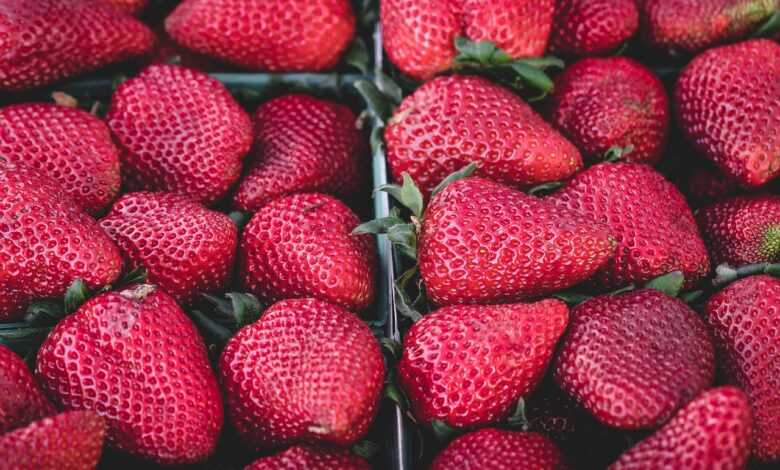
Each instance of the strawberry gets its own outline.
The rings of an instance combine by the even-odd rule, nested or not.
[[[550,43],[551,49],[554,53],[575,56],[582,56],[608,54],[616,49],[634,35],[638,28],[639,15],[635,0],[557,0],[554,23]]]
[[[119,86],[113,96],[106,119],[120,147],[124,182],[130,190],[168,191],[183,194],[209,205],[224,196],[240,177],[243,159],[251,146],[251,122],[249,117],[221,83],[205,74],[194,70],[172,65],[155,65],[147,68],[142,73]]]
[[[0,109],[0,151],[5,159],[12,163],[28,165],[56,180],[66,193],[86,211],[93,215],[102,212],[118,194],[121,182],[119,152],[112,140],[111,134],[105,123],[98,118],[82,110],[52,104],[31,103],[7,106]]]
[[[540,380],[552,356],[556,343],[565,330],[568,320],[568,307],[558,300],[545,300],[531,304],[517,304],[444,307],[425,316],[413,325],[404,339],[402,357],[398,365],[399,380],[409,399],[415,416],[420,422],[427,423],[438,420],[452,427],[470,427],[495,423],[507,417],[518,399],[527,396]]]
[[[634,163],[601,163],[580,173],[563,189],[548,197],[547,201],[562,209],[566,209],[580,214],[596,223],[606,223],[610,231],[618,239],[616,254],[594,278],[594,284],[601,290],[624,286],[631,283],[641,283],[674,271],[682,271],[687,287],[693,287],[710,272],[710,266],[707,252],[690,209],[681,193],[660,174],[648,166]]]
[[[741,189],[736,181],[724,174],[710,162],[698,162],[694,165],[691,165],[691,169],[690,173],[680,180],[678,184],[683,190],[691,203],[693,207],[698,207],[716,202],[739,194]]]
[[[367,148],[361,134],[356,127],[357,118],[349,108],[343,105],[301,94],[292,94],[274,99],[260,106],[254,116],[254,159],[247,175],[242,180],[234,199],[234,206],[243,211],[255,211],[275,198],[289,194],[304,192],[321,192],[347,197],[364,187],[367,180]]]
[[[384,49],[389,58],[402,72],[418,80],[427,80],[436,74],[452,67],[456,56],[455,39],[462,35],[474,41],[490,40],[512,57],[519,58],[540,56],[545,52],[553,20],[554,0],[385,0],[380,3],[380,16]]]
[[[28,426],[0,436],[0,470],[24,470],[28,469],[53,470],[87,470],[96,468],[101,455],[106,433],[105,420],[93,412],[87,411],[76,411],[63,413],[36,421]]]
[[[335,305],[315,299],[282,300],[268,308],[258,321],[242,329],[229,340],[221,357],[219,367],[232,422],[244,442],[254,449],[283,446],[304,441],[335,444],[345,446],[356,442],[366,431],[376,412],[384,381],[385,368],[379,346],[370,329],[355,314]]]
[[[33,421],[55,414],[54,407],[44,395],[23,360],[7,347],[0,345],[0,435],[20,427],[25,426]]]
[[[746,187],[759,187],[780,175],[780,120],[777,111],[780,107],[780,45],[768,40],[753,40],[706,51],[689,63],[680,75],[675,92],[675,98],[680,125],[687,137],[701,153],[714,162],[727,174]]]
[[[289,448],[285,451],[275,455],[258,459],[243,470],[278,470],[282,469],[293,470],[367,470],[371,469],[366,461],[346,450],[340,449],[302,445],[298,445]]]
[[[238,229],[228,216],[208,209],[196,202],[175,194],[141,192],[128,194],[115,203],[110,213],[99,224],[117,244],[127,260],[129,269],[143,267],[148,271],[148,281],[157,285],[181,303],[190,304],[202,293],[224,291],[232,273],[238,242]]]
[[[385,132],[388,162],[396,181],[400,181],[403,172],[408,172],[426,196],[449,174],[473,162],[477,164],[476,175],[521,188],[529,188],[540,184],[569,178],[582,167],[582,159],[577,149],[534,112],[522,99],[508,90],[485,79],[471,76],[451,76],[437,78],[424,84],[404,100],[393,116]]]
[[[705,208],[697,213],[697,219],[714,264],[728,263],[735,266],[763,262],[780,262],[780,196],[772,195],[758,195],[737,197],[719,202]]]
[[[10,91],[26,89],[48,84],[147,53],[153,48],[155,38],[151,30],[130,16],[119,12],[97,0],[3,0],[0,10],[0,28],[3,32],[2,55],[0,59],[0,90]]]
[[[286,0],[264,1],[226,0],[184,0],[165,21],[166,30],[175,41],[187,48],[202,54],[214,57],[242,68],[277,72],[326,70],[334,67],[354,36],[355,30],[355,19],[349,0]]]
[[[749,277],[733,283],[710,298],[705,307],[705,313],[714,332],[718,353],[728,381],[744,389],[753,410],[754,421],[753,458],[764,461],[780,461],[780,383],[780,353],[777,348],[780,341],[780,331],[777,327],[780,322],[780,280],[769,276],[762,275]]]
[[[122,259],[118,249],[94,221],[63,192],[62,185],[28,167],[11,164],[0,158],[0,320],[20,319],[31,301],[42,298],[62,297],[73,280],[83,279],[91,289],[100,288],[116,280],[121,271]]]
[[[581,150],[586,159],[592,162],[602,160],[611,148],[631,148],[624,160],[642,163],[655,164],[660,160],[666,142],[669,126],[669,103],[663,84],[649,69],[632,59],[620,57],[584,59],[568,67],[555,79],[555,88],[550,101],[550,121]]]
[[[743,391],[733,387],[723,387],[712,389],[703,393],[684,408],[672,419],[659,430],[627,451],[611,466],[608,470],[654,470],[662,468],[696,470],[720,469],[725,470],[737,470],[745,468],[749,457],[751,416],[750,409]]]
[[[250,220],[243,232],[239,249],[240,267],[240,279],[247,290],[260,298],[272,301],[283,299],[309,296],[319,298],[359,312],[372,303],[374,296],[375,243],[369,235],[352,235],[352,231],[359,223],[357,216],[344,204],[331,196],[315,193],[308,193],[281,197],[264,206]]]
[[[550,439],[538,433],[510,431],[491,428],[486,428],[466,434],[455,439],[435,458],[430,470],[510,470],[521,469],[548,470],[563,470],[567,468],[563,454]]]
[[[147,6],[148,0],[100,0],[105,4],[109,5],[117,10],[134,15],[140,14],[142,10]]]
[[[705,323],[696,312],[681,301],[654,289],[644,289],[619,295],[598,296],[582,303],[573,309],[571,324],[555,362],[555,379],[564,391],[604,424],[623,429],[652,429],[661,425],[680,408],[711,384],[714,376],[714,348]]]
[[[195,326],[170,296],[152,285],[139,285],[117,292],[108,292],[92,298],[58,324],[45,340],[37,355],[36,375],[44,389],[60,408],[68,410],[91,410],[106,418],[109,445],[139,457],[163,464],[184,464],[203,460],[213,452],[223,421],[223,408],[215,374],[210,366],[206,348]]]

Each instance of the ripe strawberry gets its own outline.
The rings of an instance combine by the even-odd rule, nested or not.
[[[626,148],[630,146],[634,149],[626,155],[625,161],[654,164],[660,160],[666,142],[669,126],[669,102],[662,82],[645,66],[629,58],[613,57],[584,59],[568,67],[555,81],[555,89],[550,104],[550,121],[581,150],[586,159],[592,162],[602,160],[612,147]]]
[[[473,162],[477,164],[476,175],[521,188],[529,188],[543,183],[567,179],[582,167],[582,159],[577,149],[534,112],[522,99],[508,90],[479,77],[452,76],[437,78],[424,84],[405,100],[396,111],[385,132],[388,162],[396,180],[400,182],[402,173],[407,172],[426,195],[449,174]]]
[[[555,379],[564,391],[604,424],[623,429],[652,429],[661,425],[680,408],[711,384],[714,376],[714,347],[705,324],[695,311],[679,300],[653,289],[645,289],[618,295],[604,295],[587,300],[573,309],[571,324],[555,362]]]
[[[630,38],[638,30],[639,15],[635,0],[557,0],[555,16],[550,45],[553,52],[566,55],[581,56],[607,54],[613,51]]]
[[[245,443],[254,449],[277,447],[305,441],[349,445],[358,440],[366,431],[376,412],[383,385],[385,369],[380,348],[370,329],[353,313],[335,305],[315,299],[282,300],[271,306],[258,321],[242,329],[228,342],[220,360],[220,371],[231,420]]]
[[[550,439],[538,433],[509,431],[490,428],[486,428],[466,434],[455,439],[435,458],[430,470],[510,470],[521,469],[548,470],[563,470],[567,468],[563,454]]]
[[[31,88],[51,83],[147,53],[153,48],[155,38],[151,30],[135,19],[95,0],[4,0],[0,8],[0,28],[3,32],[3,52],[0,58],[0,90],[10,91]]]
[[[206,204],[211,204],[226,194],[240,176],[243,160],[251,145],[251,122],[249,117],[220,82],[200,72],[182,67],[170,65],[149,66],[142,73],[119,86],[113,96],[107,119],[121,149],[122,168],[125,185],[132,190],[168,191],[183,194]]]
[[[271,202],[257,212],[244,229],[239,249],[240,265],[240,279],[247,290],[263,299],[274,301],[287,298],[316,297],[360,312],[373,302],[374,295],[375,245],[371,235],[355,235],[350,232],[360,223],[358,217],[344,204],[331,196],[315,193],[308,193],[282,197]]]
[[[727,174],[746,187],[760,187],[780,174],[780,76],[780,45],[768,40],[752,40],[732,45],[711,49],[698,56],[683,70],[676,87],[675,98],[680,124],[688,139],[707,157],[718,165]]]
[[[114,282],[121,272],[122,260],[118,249],[94,221],[63,192],[62,185],[28,167],[11,165],[0,156],[0,320],[20,319],[31,301],[42,298],[62,297],[71,283],[77,279],[83,279],[93,290]]]
[[[594,283],[600,290],[645,282],[667,273],[680,270],[684,274],[687,287],[693,287],[710,272],[710,266],[707,251],[701,238],[694,218],[684,198],[675,187],[660,174],[648,166],[634,163],[602,163],[594,166],[580,173],[563,189],[546,199],[560,208],[576,212],[596,223],[606,223],[618,242],[616,254],[594,278]]]
[[[355,34],[355,19],[349,0],[278,0],[274,1],[216,0],[184,0],[166,20],[165,27],[170,36],[181,45],[200,53],[217,58],[243,68],[278,72],[293,71],[318,71],[334,68]]]
[[[0,435],[20,427],[25,426],[33,421],[55,414],[55,408],[44,395],[23,360],[7,347],[0,345]]]
[[[170,296],[152,285],[138,285],[125,290],[98,295],[80,307],[78,311],[62,320],[49,335],[38,352],[36,374],[43,388],[61,408],[69,410],[93,410],[107,420],[109,445],[134,455],[163,464],[184,464],[203,460],[214,450],[223,420],[223,409],[216,377],[210,366],[206,348],[195,326]]]
[[[101,455],[106,432],[105,420],[91,411],[76,411],[63,413],[36,421],[28,426],[0,436],[0,470],[24,470],[28,469],[55,470],[84,470],[96,468]]]
[[[127,13],[132,15],[136,15],[140,14],[142,10],[147,6],[148,0],[101,0],[103,3],[108,5],[119,11]]]
[[[180,303],[189,304],[202,293],[211,293],[225,290],[232,272],[238,243],[238,230],[228,216],[211,210],[182,196],[166,193],[153,193],[141,192],[124,195],[113,207],[109,215],[100,221],[100,225],[117,244],[128,262],[129,269],[144,267],[148,272],[148,281],[159,286]]]
[[[464,36],[474,41],[490,40],[514,58],[541,56],[545,52],[553,20],[554,0],[423,0],[383,0],[380,4],[383,44],[388,57],[402,72],[418,80],[426,80],[438,73],[451,68],[457,53],[454,44],[456,37]]]
[[[777,327],[780,322],[780,280],[764,275],[745,278],[730,285],[710,298],[705,307],[705,311],[715,336],[718,352],[728,380],[744,389],[753,410],[754,422],[753,457],[763,461],[776,461],[780,459],[780,366],[780,353],[777,348],[780,341],[780,331]]]
[[[282,469],[295,470],[367,470],[371,469],[366,461],[347,450],[341,449],[303,445],[298,445],[289,448],[285,451],[272,456],[259,458],[243,470],[278,470]]]
[[[698,207],[716,202],[739,194],[741,189],[736,181],[725,175],[710,162],[697,162],[691,169],[690,174],[684,176],[677,184],[684,189],[683,190],[693,207]]]
[[[93,115],[81,110],[53,104],[31,103],[7,106],[0,109],[0,151],[5,159],[12,163],[27,165],[55,179],[66,193],[86,211],[93,215],[102,212],[118,194],[121,182],[119,152],[112,140],[111,134],[105,123]]]
[[[357,118],[349,108],[343,105],[301,94],[292,94],[274,99],[260,106],[254,117],[254,159],[247,175],[242,180],[234,199],[234,206],[243,211],[255,211],[275,198],[289,194],[304,192],[320,192],[343,196],[349,196],[365,186],[367,179],[367,149],[361,134],[356,127]]]
[[[542,377],[552,356],[556,343],[565,330],[568,320],[568,307],[558,300],[545,300],[531,304],[514,304],[486,306],[450,306],[435,311],[425,316],[414,325],[404,339],[402,358],[398,366],[399,380],[411,403],[414,414],[420,422],[429,423],[433,420],[440,420],[453,427],[469,427],[495,423],[507,417],[518,400],[530,393]]]
[[[750,409],[743,391],[733,387],[723,387],[712,389],[703,393],[684,408],[672,419],[659,430],[626,452],[608,470],[655,470],[660,468],[698,470],[720,469],[725,470],[737,470],[745,468],[749,457],[751,416]]]

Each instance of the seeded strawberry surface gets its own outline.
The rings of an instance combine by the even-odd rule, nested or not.
[[[146,6],[148,4],[148,0],[100,0],[105,4],[109,5],[119,11],[135,15],[139,14]]]
[[[553,53],[578,56],[607,54],[618,48],[634,34],[638,28],[639,18],[635,0],[558,0],[556,4],[555,21],[553,26],[550,46]]]
[[[303,445],[298,445],[290,448],[285,451],[275,455],[258,459],[244,469],[247,470],[335,470],[369,470],[370,466],[365,460],[352,454],[349,450]]]
[[[20,427],[25,426],[33,421],[56,414],[54,407],[44,395],[23,360],[7,347],[0,345],[0,435]]]

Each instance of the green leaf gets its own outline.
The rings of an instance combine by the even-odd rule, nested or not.
[[[418,272],[418,266],[416,263],[414,266],[408,269],[403,273],[396,279],[396,284],[401,290],[405,292],[408,286],[408,284],[414,277]]]
[[[385,350],[389,351],[392,356],[396,360],[400,359],[402,352],[402,344],[394,339],[385,337],[380,340],[380,343]]]
[[[553,56],[545,56],[541,57],[531,58],[526,58],[518,60],[518,61],[535,68],[544,70],[550,68],[561,69],[565,68],[565,62],[561,59],[557,57]]]
[[[243,229],[252,217],[251,213],[239,211],[233,211],[228,214],[228,216],[231,220],[236,226],[239,230],[239,231]]]
[[[564,291],[556,293],[551,296],[564,302],[570,306],[574,306],[592,298],[592,295],[582,293],[567,291]]]
[[[397,216],[390,216],[388,217],[380,218],[369,221],[359,225],[351,232],[354,234],[382,234],[387,233],[390,228],[397,225],[409,225]]]
[[[563,182],[556,181],[538,185],[528,190],[527,193],[530,195],[538,197],[548,195],[559,189],[564,186]]]
[[[363,79],[356,81],[353,85],[363,99],[369,112],[374,118],[379,120],[383,123],[389,119],[393,111],[394,107],[386,95],[381,92],[372,81]]]
[[[352,42],[349,48],[343,57],[343,61],[345,64],[353,67],[360,71],[364,75],[370,75],[370,56],[369,51],[364,41],[360,38],[356,38]]]
[[[676,271],[660,276],[648,282],[644,286],[645,289],[654,289],[662,292],[672,297],[677,297],[681,291],[685,281],[684,274],[680,271]]]
[[[404,292],[400,290],[397,284],[394,288],[395,294],[395,303],[398,313],[405,317],[410,318],[414,323],[422,319],[422,315],[416,310],[410,306],[408,297]]]
[[[461,169],[450,174],[435,187],[431,194],[431,197],[434,197],[448,186],[454,182],[471,176],[475,171],[477,167],[476,163],[472,162],[466,166]]]
[[[759,38],[771,37],[780,31],[780,11],[776,11],[753,33],[752,37]]]
[[[495,43],[486,40],[480,41],[473,41],[464,37],[460,36],[455,39],[455,47],[459,54],[455,58],[456,62],[464,63],[475,62],[480,65],[487,66],[504,64],[512,60],[510,56],[504,51],[497,47]]]
[[[224,295],[230,300],[232,309],[232,315],[236,322],[237,327],[241,328],[256,321],[261,316],[261,305],[258,299],[252,294],[233,292],[229,292]]]
[[[417,258],[417,238],[415,226],[412,224],[397,224],[388,228],[387,233],[389,240],[406,256],[411,259],[416,260]]]
[[[400,104],[403,99],[403,91],[401,87],[387,75],[380,71],[375,78],[379,89],[390,102],[393,108]]]
[[[678,296],[684,302],[688,304],[693,304],[703,298],[705,294],[703,290],[692,291],[683,293]]]
[[[625,147],[612,146],[604,155],[602,160],[605,162],[617,162],[625,158],[626,156],[634,151],[634,145],[629,145]]]
[[[385,396],[397,405],[400,409],[405,411],[409,409],[409,404],[408,400],[400,388],[396,385],[394,380],[390,379],[386,381],[385,386],[383,391]]]
[[[90,290],[85,281],[81,279],[75,279],[67,289],[64,300],[64,305],[65,313],[71,313],[76,311],[91,295]]]
[[[544,96],[553,90],[554,84],[544,71],[529,64],[523,61],[515,61],[510,64],[510,66],[517,76],[516,79],[526,86],[540,91]]]
[[[459,431],[440,420],[431,420],[431,426],[434,434],[439,442],[444,443],[448,442],[458,435]]]
[[[62,302],[51,299],[42,299],[33,302],[29,305],[26,312],[28,316],[33,318],[46,317],[56,320],[62,318],[65,314],[64,306]]]
[[[407,172],[402,173],[403,183],[401,186],[394,184],[388,184],[379,186],[376,190],[386,192],[389,194],[401,204],[410,210],[415,217],[421,218],[423,211],[423,197],[421,192]]]
[[[528,430],[530,426],[529,421],[526,415],[526,410],[525,401],[522,397],[517,402],[515,409],[512,415],[507,418],[507,425],[513,428],[520,429],[524,431]]]
[[[366,460],[372,460],[376,456],[380,449],[379,445],[371,441],[366,440],[362,440],[352,446],[352,452]]]
[[[206,336],[212,340],[217,342],[223,345],[232,335],[231,330],[219,324],[199,310],[191,310],[189,313],[193,321],[204,334]]]
[[[122,287],[129,286],[135,284],[141,284],[146,282],[148,278],[148,271],[144,267],[140,266],[133,269],[126,274],[116,283],[116,287]]]

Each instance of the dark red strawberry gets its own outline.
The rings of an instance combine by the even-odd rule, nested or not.
[[[246,470],[370,470],[370,466],[366,461],[347,450],[323,447],[317,447],[306,445],[298,445],[289,448],[285,451],[269,457],[262,457],[243,469]]]
[[[211,204],[226,194],[240,177],[243,159],[251,146],[251,122],[249,117],[220,82],[201,72],[173,65],[148,66],[142,73],[119,86],[113,96],[107,120],[120,146],[124,184],[132,190],[166,191],[183,194],[206,204]]]
[[[36,375],[45,391],[62,408],[68,410],[93,410],[107,420],[109,445],[143,458],[163,464],[181,464],[202,461],[213,452],[223,421],[222,401],[215,374],[210,366],[206,348],[195,326],[170,296],[152,285],[139,285],[117,292],[104,293],[93,298],[59,323],[46,339],[38,353]]]
[[[592,162],[603,160],[611,148],[631,148],[623,160],[627,161],[654,164],[660,160],[667,138],[669,126],[669,102],[662,82],[645,66],[629,58],[614,57],[584,59],[568,67],[556,78],[549,111],[551,122],[581,150],[586,159]]]
[[[720,469],[725,470],[740,470],[746,467],[750,451],[751,423],[750,408],[744,393],[735,387],[722,387],[712,389],[703,393],[684,408],[672,419],[659,430],[626,452],[608,470],[655,470],[663,468],[694,470]]]
[[[243,211],[255,211],[272,200],[288,194],[306,192],[321,192],[343,197],[349,196],[365,186],[367,179],[367,146],[356,126],[357,118],[349,108],[343,105],[301,94],[292,94],[274,99],[260,106],[254,116],[254,159],[247,175],[242,180],[234,199],[234,206]]]
[[[677,83],[675,98],[679,121],[686,136],[702,154],[714,162],[728,175],[747,187],[759,187],[780,175],[780,75],[780,45],[768,40],[753,40],[712,49],[696,57],[683,71]]]
[[[134,15],[138,15],[146,6],[149,0],[99,0],[103,3],[111,6],[117,10]]]
[[[575,56],[597,55],[610,53],[619,47],[638,31],[639,15],[635,0],[557,0],[554,22],[551,39],[551,49],[554,53]]]
[[[0,29],[3,38],[2,45],[3,52],[0,58],[0,90],[19,90],[47,84],[147,53],[153,48],[155,38],[151,30],[135,19],[104,4],[102,0],[3,0],[0,10]]]
[[[355,32],[355,19],[349,0],[286,0],[264,1],[226,0],[184,0],[166,20],[166,30],[176,42],[192,50],[247,69],[274,71],[319,71],[334,67],[349,44]]]
[[[212,293],[225,290],[233,270],[238,241],[238,229],[228,216],[208,209],[196,202],[175,194],[139,192],[125,195],[113,207],[110,213],[99,224],[117,244],[127,261],[128,269],[145,268],[148,273],[148,281],[157,285],[181,303],[188,304],[195,300],[201,293]]]
[[[25,426],[33,421],[55,414],[55,408],[44,395],[23,360],[7,347],[0,345],[0,435],[20,427]]]
[[[698,162],[692,165],[691,172],[687,175],[683,175],[678,184],[686,195],[691,203],[692,207],[698,207],[716,202],[731,197],[738,195],[741,191],[739,184],[733,179],[725,175],[710,162]]]
[[[61,298],[75,279],[83,279],[91,289],[101,288],[115,281],[120,274],[122,261],[119,250],[94,221],[64,193],[61,184],[27,167],[9,164],[0,156],[0,320],[20,319],[31,301],[42,298]]]
[[[277,447],[305,441],[349,445],[364,435],[376,412],[384,381],[385,369],[379,346],[370,329],[355,314],[335,305],[315,299],[282,300],[269,308],[258,321],[242,329],[228,342],[220,360],[220,371],[232,422],[245,443],[254,449]]]
[[[780,279],[762,275],[749,277],[733,283],[710,298],[706,305],[705,311],[714,332],[720,360],[728,380],[745,390],[753,411],[754,421],[753,446],[753,458],[769,462],[780,460],[780,362],[780,328]]]

